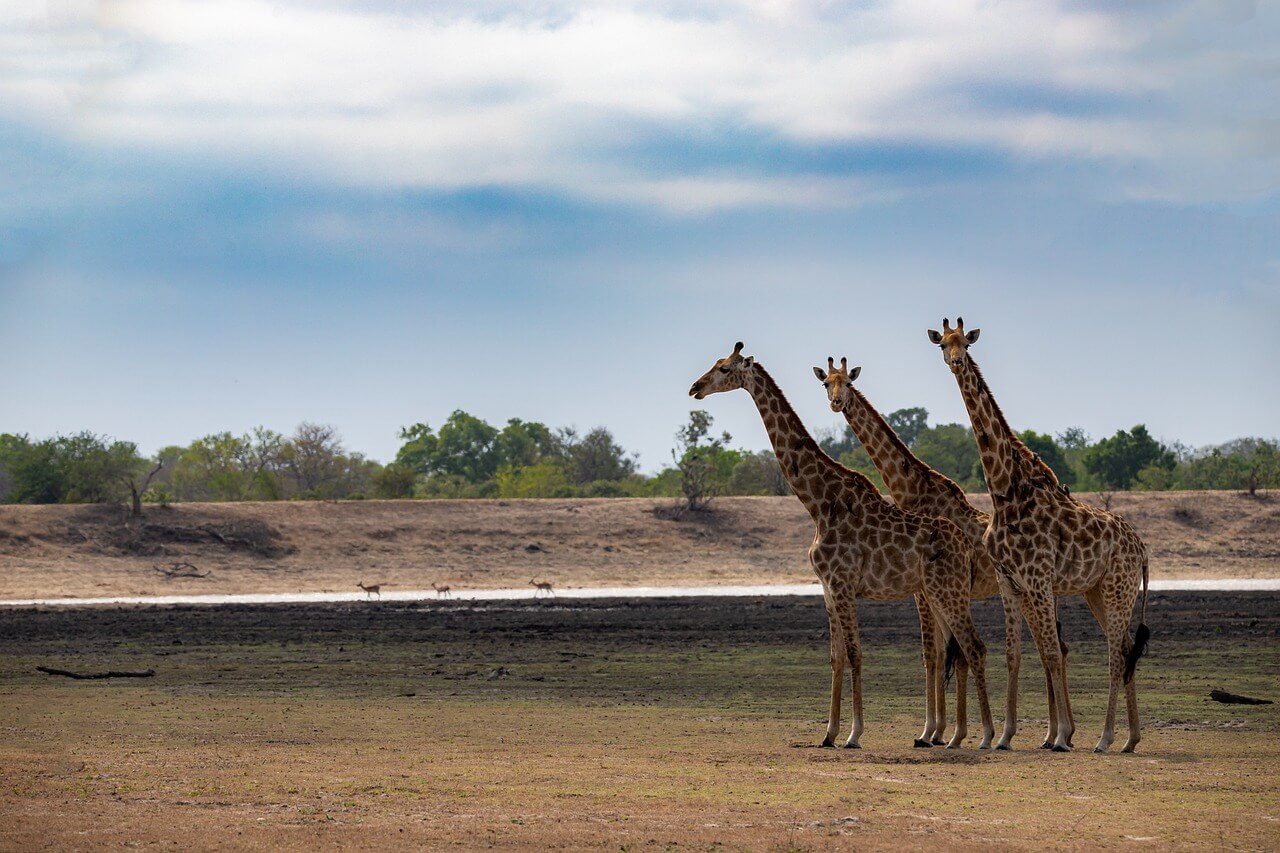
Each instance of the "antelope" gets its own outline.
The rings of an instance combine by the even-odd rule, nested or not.
[[[532,579],[528,582],[535,587],[535,598],[540,593],[545,591],[548,595],[553,596],[555,595],[551,582],[538,582]]]
[[[438,586],[433,582],[431,585],[436,592],[438,598],[451,598],[451,587],[448,585]]]
[[[365,586],[362,582],[358,582],[357,586],[366,591],[367,597],[370,597],[375,594],[380,598],[380,584]]]

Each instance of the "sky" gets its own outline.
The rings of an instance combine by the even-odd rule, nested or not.
[[[289,434],[303,420],[334,425],[348,448],[390,462],[404,425],[440,425],[457,408],[500,426],[512,417],[587,430],[604,424],[649,473],[670,462],[674,434],[693,408],[705,408],[741,448],[764,449],[768,438],[745,392],[690,400],[688,385],[740,341],[777,380],[811,430],[839,426],[811,369],[832,355],[864,368],[857,385],[882,412],[923,405],[933,423],[968,422],[955,382],[925,331],[959,315],[984,333],[971,350],[1014,428],[1054,433],[1079,425],[1096,439],[1144,422],[1156,437],[1196,446],[1280,433],[1280,397],[1272,356],[1280,296],[1280,4],[1232,0],[1189,2],[870,2],[687,0],[672,2],[233,0],[0,0],[0,430],[41,438],[86,430],[136,442],[145,453],[212,433],[264,426]]]

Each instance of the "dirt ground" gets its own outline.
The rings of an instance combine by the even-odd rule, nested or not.
[[[356,581],[404,590],[429,589],[432,583],[475,589],[524,586],[533,578],[565,586],[695,585],[813,582],[805,557],[813,527],[798,500],[787,498],[717,498],[711,512],[670,519],[671,500],[635,499],[472,501],[292,502],[147,506],[145,519],[130,522],[121,508],[109,506],[0,506],[0,599],[206,593],[356,591]],[[1152,578],[1229,578],[1280,577],[1280,500],[1268,495],[1256,500],[1235,492],[1115,493],[1111,507],[1131,521],[1150,546]],[[206,578],[169,580],[155,569],[190,562]],[[975,494],[974,503],[988,509],[988,497]],[[1081,499],[1100,503],[1100,496],[1084,494]]]
[[[1280,705],[1222,705],[1207,698],[1213,687],[1262,698],[1279,699],[1280,594],[1152,593],[1147,611],[1153,644],[1138,673],[1145,736],[1136,755],[1093,755],[1105,700],[1103,647],[1091,616],[1075,598],[1062,604],[1079,749],[1065,756],[1035,749],[1044,733],[1043,685],[1032,653],[1024,660],[1021,728],[1012,753],[978,752],[972,735],[962,751],[911,749],[921,716],[917,617],[906,602],[863,606],[867,727],[861,751],[820,749],[828,683],[825,615],[817,598],[378,603],[252,607],[22,608],[0,611],[0,850],[75,849],[161,845],[203,849],[370,848],[712,850],[1153,848],[1276,849],[1280,844]],[[974,613],[990,648],[988,671],[997,712],[1005,694],[998,604],[980,601]],[[38,664],[81,672],[154,669],[152,678],[79,681],[39,673]]]

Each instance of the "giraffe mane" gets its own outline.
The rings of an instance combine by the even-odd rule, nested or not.
[[[983,375],[976,361],[969,355],[968,361],[978,383],[986,392],[987,398],[993,410],[994,416],[1005,432],[1019,456],[1024,462],[1029,464],[1048,480],[1051,485],[1061,488],[1059,479],[1054,471],[1039,456],[1033,452],[1011,428]]]
[[[802,437],[800,441],[805,450],[815,453],[821,463],[830,467],[832,471],[853,487],[883,500],[884,498],[874,484],[866,475],[848,468],[834,459],[822,449],[812,437],[807,428],[801,423]],[[768,388],[792,413],[799,420],[798,416],[777,383],[760,362],[756,361],[752,367]]]
[[[855,386],[850,385],[848,390],[852,392],[872,418],[880,423],[891,444],[914,469],[924,477],[940,481],[945,488],[954,495],[964,499],[964,492],[953,480],[930,466],[915,455],[882,415]]]

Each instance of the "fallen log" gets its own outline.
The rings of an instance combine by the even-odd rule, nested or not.
[[[152,677],[156,674],[154,670],[150,669],[143,671],[117,671],[113,670],[99,673],[78,673],[66,670],[42,666],[37,666],[36,670],[53,675],[58,675],[80,680],[91,679],[124,678],[141,678]]]
[[[1273,704],[1273,700],[1262,699],[1235,694],[1221,690],[1215,689],[1210,691],[1210,698],[1218,702],[1226,704],[1261,705],[1266,705]]]

